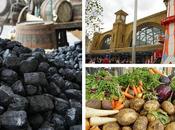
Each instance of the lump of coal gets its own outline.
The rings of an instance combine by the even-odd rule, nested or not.
[[[5,111],[5,108],[2,106],[0,106],[0,115],[4,113],[3,112]]]
[[[0,89],[0,105],[6,107],[9,105],[12,99],[13,92],[12,92],[11,88],[10,88],[6,86],[1,86]]]
[[[11,86],[14,93],[17,94],[21,95],[25,95],[25,92],[24,87],[21,81],[19,80],[17,81]]]
[[[37,92],[37,87],[33,85],[27,85],[25,86],[26,94],[30,96],[32,95],[35,95]]]
[[[7,68],[16,69],[19,67],[20,63],[20,59],[16,56],[9,56],[4,59],[4,64]]]
[[[8,110],[13,110],[17,111],[22,110],[26,110],[28,106],[28,100],[26,98],[19,95],[14,95],[10,104],[9,105]]]
[[[54,106],[52,99],[50,97],[43,95],[38,95],[34,96],[28,97],[29,103],[29,108],[31,113],[43,112],[51,110],[55,107]]]
[[[70,126],[70,130],[82,130],[82,125],[76,125],[71,127]]]
[[[0,76],[0,79],[5,82],[9,84],[13,84],[14,82],[18,80],[18,74],[14,71],[10,69],[3,69]]]
[[[42,116],[40,115],[42,114],[33,114],[35,115],[31,115],[29,118],[29,122],[32,127],[32,128],[37,129],[41,126],[44,120]]]
[[[46,87],[48,93],[52,95],[56,96],[60,95],[61,91],[59,87],[53,82],[50,82],[50,85]]]
[[[63,99],[59,98],[55,98],[55,108],[56,110],[59,114],[63,114],[63,116],[66,112],[68,108],[69,110],[69,102]]]
[[[29,85],[37,85],[35,86],[39,85],[43,85],[43,86],[47,85],[47,81],[46,78],[45,73],[41,72],[35,72],[31,73],[24,73],[24,82]]]
[[[33,72],[37,69],[38,65],[38,60],[37,59],[33,57],[30,57],[26,60],[21,61],[20,66],[20,70],[22,73],[26,73]]]
[[[2,116],[0,116],[1,117],[0,120],[2,127],[9,130],[18,130],[23,129],[27,127],[27,115],[25,111],[9,111],[5,112]]]
[[[77,123],[78,117],[78,116],[77,112],[78,114],[77,109],[73,108],[69,109],[68,109],[66,113],[66,116],[65,117],[68,125],[71,126],[75,125]]]
[[[48,70],[50,66],[47,62],[41,62],[38,67],[38,71],[41,72],[45,72],[45,74]]]
[[[65,91],[66,94],[69,99],[73,99],[71,98],[81,100],[82,96],[82,94],[80,90],[73,89],[69,89]]]
[[[54,114],[52,119],[51,122],[52,123],[54,124],[54,128],[57,130],[67,130],[65,129],[66,123],[65,118],[63,116],[56,114]]]
[[[50,67],[48,70],[48,75],[51,76],[57,73],[57,68],[55,67]]]
[[[65,83],[65,82],[63,78],[63,76],[62,78],[59,74],[55,74],[51,77],[51,81],[53,81],[58,87],[62,89],[63,87],[64,89]]]

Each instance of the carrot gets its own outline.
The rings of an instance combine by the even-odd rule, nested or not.
[[[115,110],[119,110],[123,108],[124,108],[124,104],[120,104],[122,105],[115,107]]]
[[[143,86],[143,83],[140,79],[139,84],[139,86]]]
[[[115,100],[112,100],[112,108],[115,108]]]
[[[140,84],[138,87],[140,88],[143,93],[144,88],[143,90],[143,88]]]
[[[151,68],[152,70],[155,74],[160,74],[158,75],[164,76],[164,74],[160,71],[154,68]]]
[[[150,68],[149,71],[150,74],[155,74],[153,70]]]
[[[140,86],[139,86],[136,88],[138,93],[142,93],[141,90]]]
[[[132,88],[134,92],[134,95],[137,95],[138,94],[137,89],[134,85]]]
[[[123,108],[124,107],[124,103],[123,105],[122,103],[118,101],[116,104],[115,109],[115,110],[119,110]]]
[[[123,94],[126,96],[124,97],[131,98],[131,99],[135,97],[129,94],[124,92]]]
[[[125,93],[128,93],[129,87],[130,86],[128,86],[125,91]]]

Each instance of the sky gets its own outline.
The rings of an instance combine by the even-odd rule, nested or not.
[[[133,21],[134,17],[134,0],[101,0],[101,4],[102,4],[104,10],[103,15],[103,22],[104,24],[102,28],[105,28],[101,31],[104,32],[112,29],[113,24],[115,20],[115,15],[114,13],[121,9],[128,13],[128,15],[126,21],[128,23]],[[163,2],[163,0],[138,0],[138,19],[143,17],[148,16],[155,13],[165,10],[166,8]]]

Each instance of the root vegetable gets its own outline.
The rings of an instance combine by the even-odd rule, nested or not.
[[[150,74],[155,74],[153,70],[150,68],[149,71]]]
[[[144,109],[143,108],[140,112],[140,116],[146,116],[148,113],[149,112]]]
[[[120,111],[116,110],[100,110],[87,107],[86,108],[86,118],[94,117],[103,116],[113,115],[118,113]]]
[[[175,122],[173,122],[169,123],[166,127],[165,130],[175,130]]]
[[[147,114],[147,116],[148,122],[152,122],[156,120],[155,116],[151,114]]]
[[[101,130],[98,126],[94,126],[89,129],[90,130]]]
[[[146,130],[147,129],[148,121],[147,117],[143,116],[139,116],[141,117],[138,117],[133,126],[133,130]]]
[[[155,74],[160,74],[158,75],[164,76],[164,75],[160,70],[153,68],[151,68],[152,70]]]
[[[124,126],[133,124],[137,118],[138,116],[138,115],[135,111],[135,110],[129,108],[125,108],[121,110],[120,110],[116,117],[119,124]]]
[[[159,102],[156,100],[149,100],[151,101],[147,101],[144,105],[144,109],[148,111],[156,111],[160,106]]]
[[[95,100],[90,100],[86,102],[86,106],[91,108],[100,109],[101,109],[102,105],[101,101],[99,100],[93,99]]]
[[[133,110],[140,111],[141,110],[145,102],[144,99],[136,98],[135,98],[131,100],[130,103],[130,108],[135,109]]]
[[[86,130],[89,130],[90,129],[90,125],[88,120],[86,120]]]
[[[168,101],[164,101],[161,105],[162,109],[166,112],[167,112],[167,114],[171,115],[175,113],[175,109],[172,103]]]
[[[124,108],[129,108],[130,104],[130,100],[125,100],[124,103]]]
[[[160,121],[156,120],[154,121],[149,123],[147,130],[164,130],[164,126]]]
[[[170,117],[170,121],[173,122],[175,121],[175,115],[174,114],[169,116]]]
[[[103,130],[120,130],[120,126],[116,123],[108,123],[103,126]]]
[[[132,130],[132,128],[128,126],[125,126],[121,129],[124,130]]]
[[[90,125],[93,126],[98,126],[103,125],[109,123],[118,121],[114,118],[104,117],[91,117],[90,120]]]
[[[102,108],[106,110],[112,110],[112,105],[111,101],[107,100],[103,100],[102,103]]]

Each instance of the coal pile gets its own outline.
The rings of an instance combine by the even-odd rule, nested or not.
[[[38,49],[32,50],[28,48],[24,47],[19,43],[15,41],[0,39],[0,130],[81,130],[82,116],[82,71],[82,64],[81,43],[78,43],[73,46],[60,48],[48,54],[47,55],[43,49]]]
[[[78,70],[82,70],[82,43],[80,42],[72,46],[66,47],[61,47],[53,51],[47,55],[50,60],[53,61],[56,66],[61,67],[66,66],[66,67]]]

